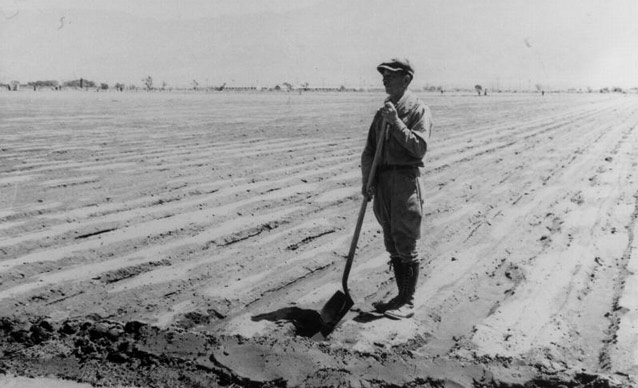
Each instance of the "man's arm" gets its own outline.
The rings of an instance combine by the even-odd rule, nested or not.
[[[417,109],[409,123],[412,127],[409,127],[401,120],[397,117],[392,123],[391,136],[399,142],[407,151],[412,156],[421,159],[424,157],[427,151],[427,143],[430,137],[431,131],[433,125],[429,108],[421,103]]]

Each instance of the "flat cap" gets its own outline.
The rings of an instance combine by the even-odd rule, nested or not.
[[[409,60],[405,58],[394,58],[389,61],[382,63],[377,66],[377,70],[381,73],[385,70],[393,71],[394,72],[398,71],[402,71],[408,74],[413,78],[414,76],[414,70]]]

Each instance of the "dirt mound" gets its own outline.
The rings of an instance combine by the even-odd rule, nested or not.
[[[551,370],[545,365],[528,366],[523,360],[478,358],[474,359],[450,358],[433,358],[411,349],[408,344],[387,349],[381,346],[370,352],[356,352],[326,341],[316,341],[300,336],[292,337],[270,336],[247,338],[240,336],[216,336],[179,329],[163,329],[135,321],[123,323],[105,319],[95,315],[58,322],[45,318],[22,319],[5,317],[0,319],[2,357],[0,367],[3,372],[28,376],[55,376],[101,386],[126,385],[145,387],[203,387],[224,386],[259,387],[327,387],[348,386],[383,387],[399,386],[442,387],[543,387],[554,386],[599,388],[622,387],[621,380],[591,374]],[[522,376],[528,376],[525,383],[508,383],[508,378],[515,375],[520,382]]]

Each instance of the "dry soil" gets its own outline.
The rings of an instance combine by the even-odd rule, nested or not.
[[[100,386],[177,387],[249,386],[254,387],[393,386],[470,387],[618,387],[635,385],[638,372],[638,252],[635,239],[638,213],[638,95],[565,94],[421,95],[434,113],[435,127],[426,161],[426,214],[420,246],[423,256],[414,320],[394,321],[370,315],[371,303],[395,292],[379,228],[371,213],[366,216],[349,284],[356,305],[328,338],[316,336],[318,311],[340,287],[341,274],[360,205],[359,158],[371,119],[385,96],[373,93],[114,93],[116,92],[0,92],[0,370],[8,375],[57,377]]]

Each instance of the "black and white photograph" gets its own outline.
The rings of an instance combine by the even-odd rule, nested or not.
[[[627,0],[0,0],[0,388],[293,388],[351,387],[356,388],[638,388],[638,1]]]

